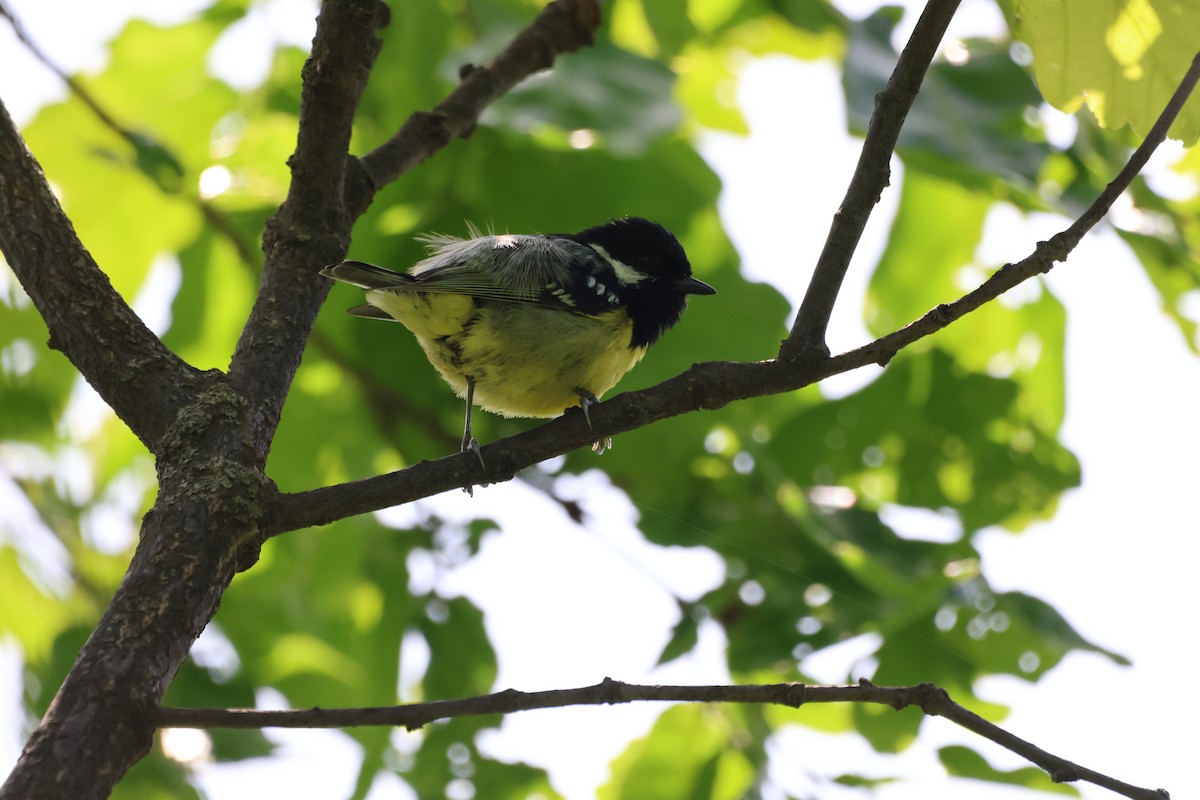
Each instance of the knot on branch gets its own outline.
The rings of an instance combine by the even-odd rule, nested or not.
[[[604,703],[609,705],[626,703],[630,702],[630,698],[625,690],[626,684],[606,677],[597,686],[599,695]]]
[[[946,712],[955,705],[945,689],[932,683],[922,683],[913,687],[914,698],[911,703],[921,708],[924,713],[931,716],[946,716]]]
[[[1074,245],[1068,241],[1064,231],[1057,234],[1046,241],[1039,242],[1036,249],[1038,255],[1037,266],[1040,273],[1046,273],[1050,271],[1056,262],[1065,261],[1069,255]]]
[[[1052,781],[1056,783],[1072,783],[1078,781],[1082,777],[1077,766],[1070,762],[1063,759],[1053,758],[1052,763],[1044,767]]]
[[[384,2],[378,0],[375,4],[374,15],[372,22],[372,26],[377,29],[381,29],[390,25],[391,19],[391,14],[390,7]]]

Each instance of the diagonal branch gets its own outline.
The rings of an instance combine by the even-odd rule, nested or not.
[[[1056,261],[1065,261],[1078,242],[1105,215],[1159,145],[1200,78],[1200,52],[1169,103],[1124,168],[1081,217],[1047,242],[1039,243],[1027,259],[1004,266],[979,287],[955,301],[936,307],[918,320],[857,349],[829,358],[780,359],[760,362],[705,362],[652,388],[619,395],[590,409],[590,427],[579,413],[571,413],[529,431],[482,447],[480,454],[486,467],[481,469],[474,453],[458,454],[388,474],[304,492],[277,496],[265,530],[271,536],[397,505],[438,492],[476,483],[494,483],[510,479],[520,470],[551,457],[575,450],[601,438],[629,431],[662,419],[704,409],[713,410],[739,400],[793,391],[835,375],[870,364],[884,365],[901,349],[936,332],[1027,279],[1050,270]]]
[[[1134,786],[1056,756],[1008,732],[953,701],[945,690],[928,683],[904,687],[877,686],[864,679],[855,685],[813,686],[796,683],[737,686],[671,686],[630,684],[605,678],[601,683],[581,688],[532,692],[511,690],[463,699],[384,707],[266,711],[247,709],[210,709],[158,708],[155,721],[159,727],[179,727],[257,729],[267,727],[296,728],[339,728],[363,726],[400,726],[412,731],[437,720],[583,705],[607,705],[635,702],[714,702],[772,704],[794,708],[817,703],[865,703],[889,706],[897,710],[912,706],[931,716],[941,716],[1027,759],[1047,772],[1055,783],[1086,781],[1136,800],[1167,800],[1168,793]]]
[[[77,236],[34,156],[30,153],[6,109],[0,103],[0,249],[50,330],[49,347],[61,351],[152,453],[159,451],[163,436],[179,409],[199,390],[203,374],[174,355],[138,317],[118,293]]]
[[[836,213],[792,330],[779,355],[786,359],[804,356],[827,356],[829,351],[825,341],[825,333],[848,267],[872,211],[890,180],[890,161],[902,127],[940,42],[961,0],[929,0],[884,90],[876,96],[875,107],[855,171],[841,205]]]
[[[956,301],[936,307],[917,320],[864,346],[839,356],[851,368],[870,363],[885,364],[901,349],[941,329],[1033,276],[1048,272],[1056,262],[1064,261],[1082,239],[1108,212],[1113,204],[1145,166],[1154,151],[1166,137],[1167,132],[1200,79],[1200,53],[1197,53],[1175,92],[1140,146],[1136,149],[1122,169],[1081,216],[1069,226],[1046,241],[1038,243],[1033,253],[1021,261],[1004,265],[982,284]]]
[[[370,193],[377,191],[426,159],[455,139],[468,136],[485,108],[532,74],[551,68],[557,56],[590,46],[601,20],[598,0],[556,0],[545,7],[537,19],[525,29],[490,63],[482,67],[464,67],[462,83],[441,103],[431,111],[414,113],[391,139],[360,159],[361,167],[370,182]],[[350,207],[355,210],[371,199],[367,196],[347,198]]]
[[[320,305],[329,291],[329,282],[318,275],[319,267],[341,260],[347,249],[352,221],[345,211],[342,191],[353,119],[369,74],[381,45],[375,31],[388,23],[389,9],[378,0],[327,0],[322,5],[312,49],[302,71],[303,80],[296,150],[289,160],[292,176],[287,198],[267,224],[263,245],[265,256],[261,283],[254,305],[231,360],[229,374],[233,386],[247,406],[247,442],[260,469],[266,459],[286,397]]]

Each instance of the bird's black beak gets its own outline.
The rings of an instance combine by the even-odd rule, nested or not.
[[[688,277],[674,281],[673,285],[676,290],[684,294],[707,295],[712,295],[717,293],[713,287],[699,280],[692,277]]]

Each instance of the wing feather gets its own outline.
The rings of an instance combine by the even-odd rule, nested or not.
[[[572,298],[569,290],[580,282],[580,275],[598,274],[606,265],[601,256],[592,248],[562,236],[530,235],[483,235],[465,239],[432,233],[419,238],[430,249],[430,255],[404,274],[362,262],[348,261],[322,269],[322,275],[372,291],[411,291],[465,295],[481,299],[534,304],[578,312],[586,311],[576,303],[586,300],[589,308],[599,302],[594,297]]]
[[[561,287],[569,286],[577,280],[576,274],[583,266],[587,271],[604,266],[601,257],[591,248],[568,239],[541,235],[491,235],[468,239],[437,235],[422,238],[432,251],[430,256],[413,267],[411,274],[414,283],[407,288],[420,291],[465,294],[478,298],[512,302],[523,302],[575,310],[562,299]]]

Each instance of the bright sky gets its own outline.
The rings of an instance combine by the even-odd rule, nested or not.
[[[1068,412],[1062,438],[1083,462],[1084,487],[1065,496],[1056,519],[1017,536],[992,530],[979,536],[987,576],[998,590],[1020,589],[1051,602],[1087,637],[1134,660],[1133,668],[1119,668],[1099,656],[1073,655],[1034,687],[1013,679],[991,679],[980,688],[985,697],[1013,706],[1006,728],[1042,747],[1135,784],[1168,788],[1176,798],[1200,795],[1193,764],[1200,701],[1177,682],[1196,658],[1186,610],[1194,606],[1193,574],[1197,558],[1195,492],[1200,425],[1194,410],[1200,391],[1200,364],[1158,309],[1158,299],[1119,239],[1101,229],[1049,275],[1047,283],[1068,308]],[[539,689],[593,683],[606,675],[634,682],[724,682],[719,633],[704,634],[697,656],[654,671],[654,659],[674,620],[674,606],[664,588],[694,595],[720,579],[720,564],[700,551],[682,555],[647,545],[631,528],[634,519],[653,525],[654,509],[632,507],[598,470],[559,487],[585,496],[603,520],[584,531],[516,482],[479,491],[469,511],[509,520],[516,506],[523,520],[486,539],[481,557],[449,575],[443,586],[484,606],[491,634],[505,643],[497,688]],[[703,149],[725,181],[721,212],[752,276],[770,279],[797,302],[807,277],[791,265],[813,263],[858,153],[838,114],[808,115],[773,99],[780,86],[803,85],[809,107],[841,108],[841,94],[833,67],[774,59],[746,69],[740,97],[753,131],[748,139],[712,135]],[[872,795],[883,800],[1028,797],[1011,789],[949,781],[936,761],[935,747],[951,742],[970,743],[1006,769],[1025,763],[937,719],[925,723],[918,746],[896,758],[880,758],[855,737],[831,738],[797,728],[777,738],[777,776],[786,786],[831,800],[866,796],[819,778],[861,768],[911,776],[903,785],[881,785]],[[647,706],[534,712],[511,717],[483,742],[493,753],[548,767],[558,789],[574,800],[590,797],[629,737],[647,729],[658,710]],[[343,797],[352,785],[356,745],[333,732],[280,732],[285,765],[251,762],[208,770],[201,782],[215,800],[252,796],[266,774],[276,795],[299,797]],[[136,0],[102,5],[74,0],[10,0],[9,4],[41,45],[69,70],[103,63],[102,43],[129,13],[178,19],[191,4]],[[858,319],[861,294],[896,203],[893,187],[875,215],[834,318],[831,341],[836,350],[855,346],[867,338]],[[27,120],[39,103],[63,93],[56,80],[31,63],[0,23],[0,95],[18,120]],[[225,46],[247,58],[236,74],[251,76],[267,30],[304,43],[315,12],[311,1],[274,0]],[[989,267],[1022,257],[1064,221],[995,212],[977,262]],[[950,35],[967,36],[996,24],[996,8],[982,0],[967,0]],[[20,673],[12,657],[0,660],[0,719],[16,719]],[[808,665],[820,677],[840,681],[858,654],[851,645]],[[450,521],[464,515],[460,492],[420,504]],[[0,765],[11,764],[21,743],[13,726],[0,726]],[[843,394],[876,374],[872,368],[828,383],[827,391]],[[397,781],[380,781],[372,800],[408,796]],[[898,517],[897,525],[916,535],[929,520],[921,516]],[[854,15],[866,14],[875,2],[840,2]],[[422,670],[419,654],[404,664],[410,677]],[[1083,786],[1085,798],[1112,798],[1106,791]],[[392,512],[399,522],[417,511]]]

